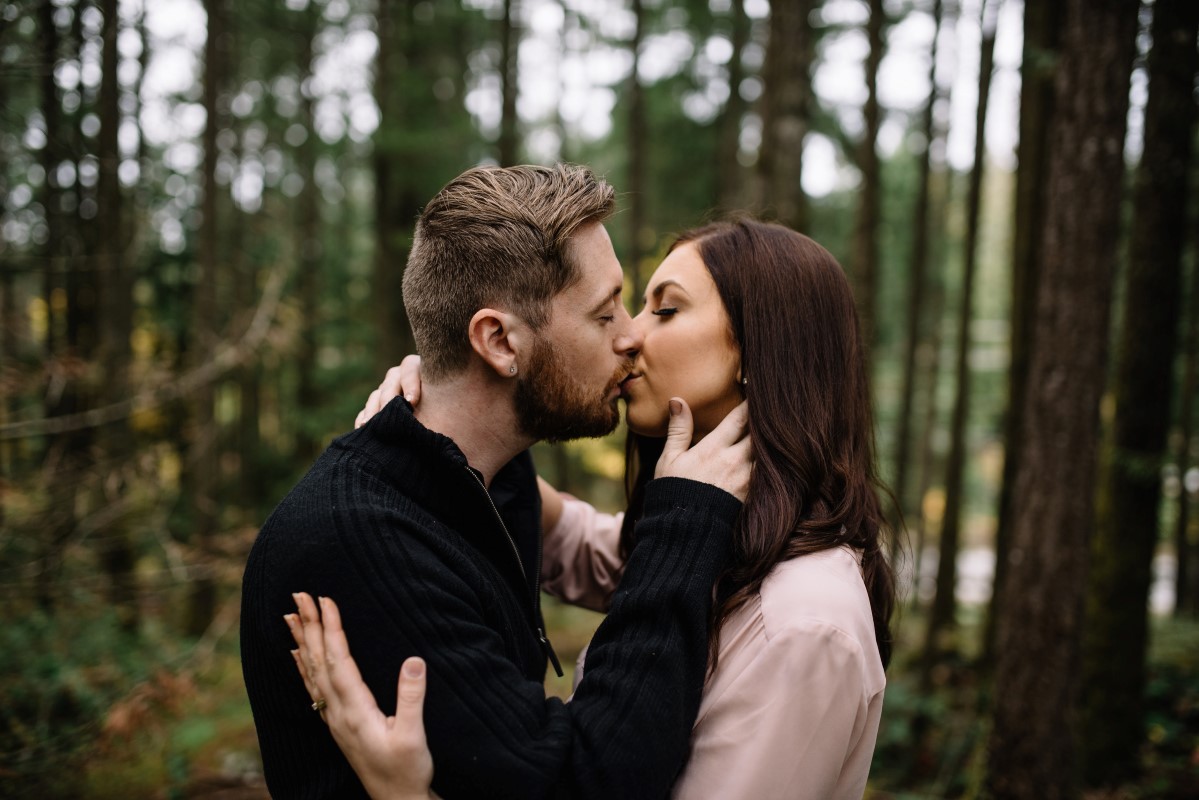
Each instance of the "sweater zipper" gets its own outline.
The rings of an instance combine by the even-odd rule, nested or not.
[[[542,544],[539,536],[538,543],[538,560],[536,581],[533,587],[534,627],[543,652],[549,659],[558,677],[563,677],[564,673],[559,660],[547,635],[542,627],[536,623],[540,620],[540,597],[539,593],[540,579],[540,561]],[[523,578],[527,582],[528,576],[517,546],[484,484],[477,474],[468,466],[467,470],[475,480],[483,491],[496,519],[510,544]]]

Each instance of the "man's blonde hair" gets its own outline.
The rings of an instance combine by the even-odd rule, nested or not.
[[[403,297],[426,378],[434,378],[462,370],[469,361],[471,349],[468,337],[468,322],[479,309],[491,306],[515,313],[536,330],[549,320],[551,298],[580,279],[578,269],[566,251],[571,236],[584,224],[602,221],[614,212],[614,189],[583,166],[554,166],[476,167],[456,177],[431,200],[420,216],[403,280]]]

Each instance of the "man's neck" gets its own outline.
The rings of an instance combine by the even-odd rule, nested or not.
[[[467,458],[468,464],[482,474],[485,486],[489,486],[496,473],[513,458],[534,443],[534,439],[520,432],[513,406],[510,385],[483,372],[469,368],[461,373],[436,383],[424,383],[415,416],[422,425],[453,440]]]

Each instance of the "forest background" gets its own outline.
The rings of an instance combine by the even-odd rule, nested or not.
[[[749,209],[808,233],[835,253],[851,278],[872,347],[879,462],[903,509],[905,545],[895,551],[904,597],[869,797],[1163,798],[1199,796],[1199,433],[1195,425],[1199,322],[1199,160],[1194,157],[1199,4],[1185,0],[440,0],[12,0],[0,3],[0,788],[5,797],[265,797],[260,761],[238,662],[239,576],[258,525],[333,436],[346,430],[385,369],[413,350],[398,288],[416,214],[445,181],[474,164],[585,162],[618,187],[621,212],[608,224],[634,303],[673,233],[733,209]],[[621,508],[622,431],[608,438],[535,448],[539,471],[556,485],[612,511]],[[568,663],[594,630],[597,615],[548,603],[552,637]],[[548,679],[547,692],[564,695],[570,682]]]

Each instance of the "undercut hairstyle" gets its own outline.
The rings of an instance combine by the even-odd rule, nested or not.
[[[615,210],[615,190],[583,166],[561,165],[554,166],[474,167],[455,178],[430,201],[419,218],[402,285],[404,303],[422,361],[423,377],[434,380],[463,370],[470,361],[469,322],[478,309],[493,307],[518,315],[536,331],[549,320],[552,298],[582,277],[569,248],[571,237],[584,225],[605,220]]]

